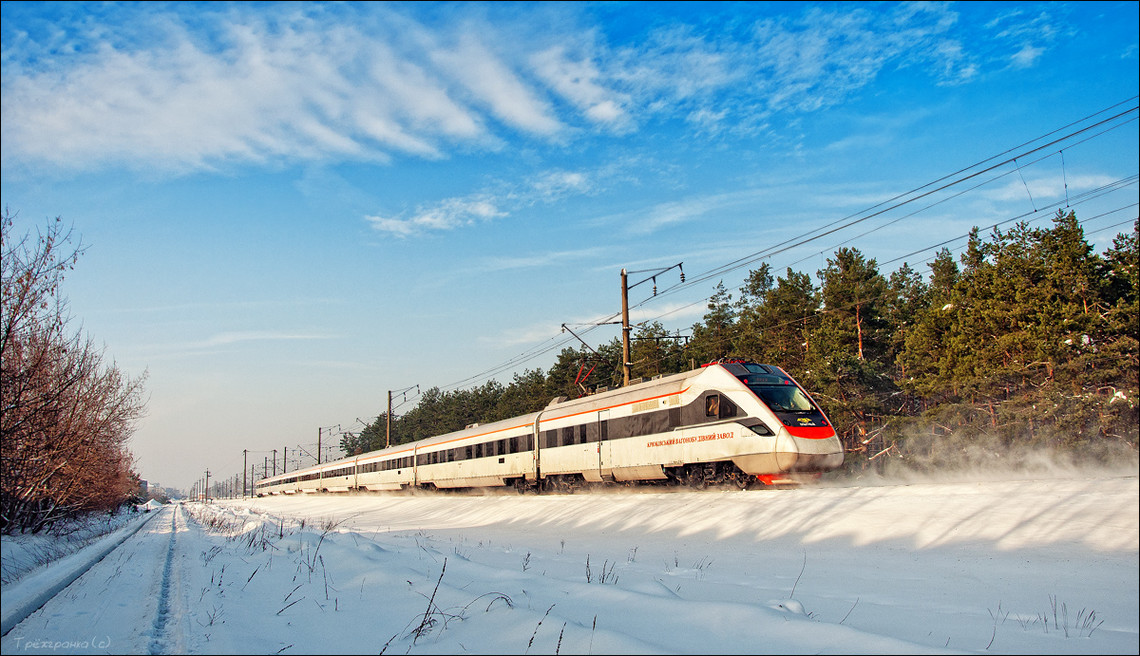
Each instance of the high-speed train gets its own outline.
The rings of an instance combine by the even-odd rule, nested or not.
[[[571,400],[559,396],[539,412],[486,424],[473,424],[464,429],[263,479],[256,483],[256,495],[384,490],[515,487],[519,490],[571,490],[586,483],[668,481],[695,486],[792,483],[841,466],[844,449],[827,417],[802,387],[778,366],[739,361],[721,361],[693,370]]]

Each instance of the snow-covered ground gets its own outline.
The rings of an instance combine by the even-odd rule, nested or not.
[[[556,496],[480,495],[352,495],[290,497],[168,506],[69,588],[4,636],[2,653],[696,653],[1139,653],[1140,483],[1132,473],[1037,479],[908,483],[835,483],[799,489],[739,492],[645,489]],[[33,573],[3,587],[4,603],[27,596]]]

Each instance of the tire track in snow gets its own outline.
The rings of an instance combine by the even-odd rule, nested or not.
[[[172,606],[171,602],[177,593],[174,566],[179,520],[182,510],[180,506],[174,509],[171,518],[170,538],[163,569],[157,611],[152,628],[152,638],[148,648],[149,655],[173,653],[180,650],[175,648],[181,641],[174,626],[178,623],[171,624]]]

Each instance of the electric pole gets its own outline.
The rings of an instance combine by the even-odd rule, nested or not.
[[[325,429],[329,430],[330,434],[332,434],[332,429],[335,428],[339,431],[341,427],[339,423],[336,425],[332,425],[328,427],[319,427],[318,432],[318,436],[317,453],[316,457],[318,466],[321,462],[321,454],[322,446],[321,437]]]
[[[629,386],[631,377],[630,346],[630,332],[628,298],[628,282],[627,271],[623,268],[621,272],[622,333],[623,357],[623,386]]]
[[[248,465],[248,450],[243,448],[243,463],[242,486],[242,497],[245,498],[247,488],[246,469]]]
[[[656,277],[674,268],[678,268],[680,272],[680,281],[683,285],[685,279],[681,262],[674,265],[657,270],[648,270],[636,271],[632,273],[651,273],[650,276],[632,285],[628,285],[628,275],[626,269],[621,269],[622,315],[623,370],[623,387],[630,384],[632,364],[630,350],[630,333],[628,293],[629,289],[650,280],[653,280],[653,296],[657,295]]]
[[[396,391],[388,390],[388,406],[386,420],[386,448],[391,447],[391,425],[393,409],[392,403],[393,395],[396,394],[403,394],[405,403],[408,390],[416,389],[418,392],[418,384]]]

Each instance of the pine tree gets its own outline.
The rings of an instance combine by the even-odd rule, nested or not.
[[[833,400],[833,419],[849,447],[860,445],[876,418],[886,412],[885,400],[895,389],[889,374],[891,362],[887,361],[889,331],[882,315],[887,297],[888,284],[879,272],[874,259],[868,260],[856,249],[842,248],[828,262],[828,267],[818,272],[822,283],[820,294],[824,305],[819,327],[812,336],[816,350],[808,357],[806,377],[814,383],[813,389]]]
[[[760,293],[751,291],[743,296],[748,302],[741,304],[738,325],[737,350],[743,357],[780,366],[797,378],[803,375],[806,357],[811,349],[812,334],[819,324],[819,295],[809,275],[795,272],[789,267],[785,276],[777,279],[773,288],[771,284],[746,286],[746,290],[764,290]],[[755,274],[749,280],[764,280]],[[766,268],[760,273],[767,274]]]
[[[736,312],[731,301],[731,295],[722,282],[718,282],[714,295],[708,301],[708,310],[703,318],[703,323],[693,324],[693,337],[689,344],[688,355],[701,364],[732,355],[735,328]]]

